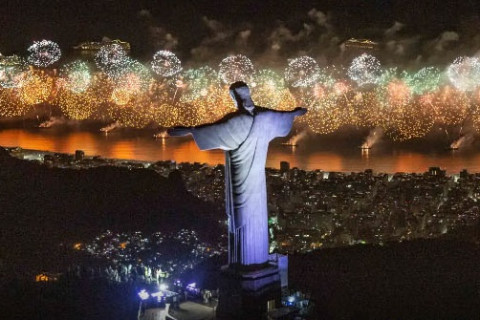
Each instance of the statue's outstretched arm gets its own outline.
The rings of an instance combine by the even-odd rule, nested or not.
[[[199,131],[212,131],[212,129],[226,123],[231,118],[227,116],[215,122],[211,123],[204,124],[196,126],[184,127],[186,126],[178,126],[168,129],[167,132],[169,135],[174,137],[181,136],[185,136],[189,134],[193,134],[194,130],[198,132]]]
[[[231,150],[235,149],[244,141],[248,134],[253,120],[251,116],[246,115],[232,114],[232,115],[210,124],[201,125],[193,127],[176,127],[169,130],[168,133],[173,136],[184,136],[191,133],[198,147],[202,150],[220,149],[225,150]]]
[[[290,131],[292,127],[293,123],[295,117],[303,115],[307,112],[307,108],[297,107],[296,109],[289,111],[279,111],[271,110],[267,113],[269,113],[269,122],[268,120],[270,126],[269,135],[271,139],[278,137],[283,137],[287,136]]]
[[[301,116],[307,113],[308,110],[306,108],[300,107],[298,107],[293,110],[287,111],[270,110],[276,113],[288,115],[299,116]]]
[[[179,126],[178,127],[174,127],[167,130],[167,133],[171,136],[175,137],[180,136],[185,136],[192,133],[193,127],[189,127]]]
[[[302,107],[298,107],[293,110],[290,112],[294,113],[295,116],[301,116],[307,113],[308,110],[306,108]]]

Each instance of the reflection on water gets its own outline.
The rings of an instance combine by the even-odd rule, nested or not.
[[[178,162],[198,162],[212,164],[224,163],[224,157],[223,152],[219,150],[209,151],[199,151],[194,142],[191,138],[180,138],[154,139],[150,133],[118,131],[106,135],[99,132],[77,131],[68,131],[52,128],[27,130],[21,129],[8,129],[0,131],[0,145],[9,147],[18,146],[27,149],[34,149],[65,153],[72,153],[78,149],[84,150],[87,155],[98,155],[107,158],[129,159],[150,161],[169,160],[174,160]],[[267,167],[279,168],[280,161],[288,161],[292,167],[297,167],[308,170],[321,169],[327,171],[362,171],[369,168],[377,172],[423,172],[432,166],[438,166],[450,173],[457,173],[464,168],[472,172],[480,172],[480,151],[465,153],[439,150],[439,153],[423,152],[417,152],[405,150],[391,150],[371,149],[365,152],[357,148],[335,150],[329,149],[312,150],[307,144],[296,147],[283,146],[278,142],[273,142],[270,148],[267,163]]]

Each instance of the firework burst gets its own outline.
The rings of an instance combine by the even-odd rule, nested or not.
[[[254,66],[249,58],[243,55],[238,55],[230,56],[223,59],[219,65],[219,69],[218,76],[223,83],[228,85],[238,81],[243,81],[247,83],[250,83],[255,72]]]
[[[27,70],[24,63],[21,58],[15,55],[5,57],[0,55],[0,86],[4,88],[18,88],[22,86],[25,77],[25,73]]]
[[[175,54],[170,51],[166,50],[161,50],[156,52],[151,63],[152,70],[159,76],[167,78],[172,77],[176,75],[182,71],[181,61]]]
[[[351,80],[355,81],[358,86],[373,85],[378,83],[381,72],[381,65],[379,60],[373,56],[365,53],[353,59],[348,69],[347,74]]]
[[[60,77],[64,80],[64,84],[67,89],[75,93],[80,93],[86,91],[92,80],[92,78],[88,64],[82,61],[76,61],[72,62],[65,65],[60,69]]]
[[[288,84],[293,87],[311,87],[319,81],[321,75],[321,71],[319,66],[317,62],[312,58],[308,56],[303,56],[293,59],[289,60],[288,66],[285,70],[285,78]]]
[[[455,59],[453,63],[447,68],[447,75],[450,81],[458,90],[463,92],[475,90],[480,84],[480,60],[475,57],[460,57]]]
[[[28,52],[28,56],[27,61],[33,65],[38,67],[42,67],[44,68],[49,66],[56,62],[60,59],[61,55],[61,51],[59,46],[55,42],[47,40],[43,40],[38,42],[34,42],[27,50]]]
[[[266,107],[276,109],[281,102],[282,97],[281,92],[285,89],[285,85],[284,81],[282,77],[272,70],[268,69],[263,69],[256,73],[251,84],[252,97],[256,104]]]
[[[129,62],[127,52],[121,45],[113,43],[102,46],[98,52],[95,57],[95,61],[96,65],[99,69],[110,77],[115,78],[118,74],[122,72]]]
[[[212,68],[205,66],[197,69],[189,69],[185,71],[182,75],[183,82],[184,86],[181,95],[181,101],[187,103],[194,100],[204,97],[208,94],[210,87],[218,85],[217,76],[216,72]]]

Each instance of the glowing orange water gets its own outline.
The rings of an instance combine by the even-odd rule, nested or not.
[[[179,162],[194,162],[207,163],[212,165],[224,163],[224,154],[221,150],[205,151],[199,151],[193,140],[189,138],[154,139],[150,133],[136,134],[125,134],[120,131],[113,131],[107,135],[101,132],[74,131],[64,132],[48,129],[25,130],[21,129],[0,130],[0,146],[6,146],[10,147],[19,146],[25,149],[34,149],[65,153],[74,153],[76,149],[84,150],[87,156],[99,155],[106,158],[128,159],[149,161],[172,160]],[[327,171],[357,172],[370,168],[377,172],[424,172],[431,166],[438,166],[445,169],[450,173],[456,173],[465,168],[472,172],[480,172],[480,151],[466,154],[446,152],[438,154],[407,151],[397,151],[383,152],[377,149],[372,149],[368,156],[363,156],[358,148],[334,150],[324,150],[318,151],[310,150],[308,145],[301,143],[297,149],[280,145],[281,140],[271,142],[266,167],[279,168],[280,161],[288,161],[291,167],[296,167],[309,170],[321,169]]]

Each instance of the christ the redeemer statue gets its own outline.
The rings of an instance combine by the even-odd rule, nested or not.
[[[192,134],[196,143],[201,150],[220,149],[225,150],[225,185],[226,211],[228,216],[229,246],[229,266],[252,267],[261,267],[267,263],[269,253],[267,200],[265,167],[269,142],[274,138],[287,136],[290,131],[295,117],[305,114],[307,110],[303,108],[297,108],[292,111],[277,111],[255,106],[250,96],[250,90],[245,82],[236,82],[230,86],[230,93],[238,109],[237,111],[229,114],[222,119],[214,123],[193,127],[177,127],[169,130],[170,136],[181,136]]]

